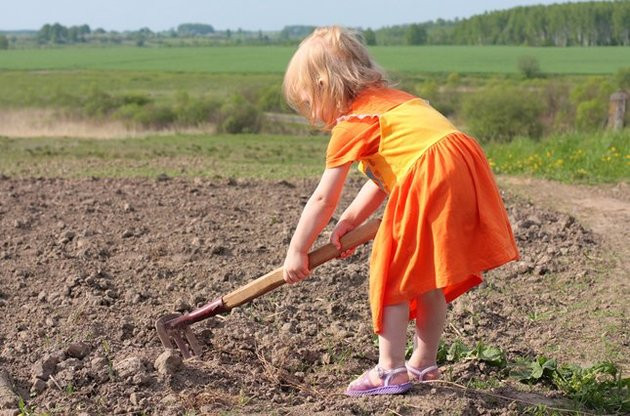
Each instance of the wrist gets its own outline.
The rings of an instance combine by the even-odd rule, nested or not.
[[[307,251],[299,247],[295,247],[291,245],[290,245],[287,251],[287,254],[294,255],[305,255]]]
[[[348,215],[342,215],[339,219],[338,223],[339,222],[340,223],[344,222],[349,224],[354,227],[358,226],[359,224],[356,223],[356,219],[354,216]]]

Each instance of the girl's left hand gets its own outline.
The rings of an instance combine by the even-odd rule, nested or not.
[[[289,251],[285,259],[284,266],[284,279],[287,283],[292,284],[300,282],[310,275],[311,272],[308,268],[308,255],[305,253],[295,252]]]
[[[342,249],[341,240],[340,242],[341,237],[355,228],[354,224],[353,224],[346,220],[340,220],[335,226],[330,237],[330,241],[337,249],[341,251]],[[339,258],[343,259],[348,257],[354,254],[356,248],[352,248],[340,253]]]

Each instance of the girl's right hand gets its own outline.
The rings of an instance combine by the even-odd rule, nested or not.
[[[294,284],[303,280],[309,276],[311,272],[308,267],[309,265],[308,255],[306,253],[296,252],[290,249],[287,253],[283,267],[283,277],[285,281],[290,284]]]
[[[356,228],[354,224],[347,220],[340,220],[335,226],[333,230],[330,238],[330,242],[340,251],[342,250],[342,246],[340,240],[344,235]],[[339,258],[346,258],[354,254],[356,248],[352,248],[340,253]]]

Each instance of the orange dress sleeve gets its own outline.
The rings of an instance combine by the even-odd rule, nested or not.
[[[326,153],[326,168],[333,168],[357,161],[377,151],[378,149],[378,140],[380,135],[378,118],[373,117],[368,119],[343,121],[334,127],[331,133],[331,138],[328,145]]]

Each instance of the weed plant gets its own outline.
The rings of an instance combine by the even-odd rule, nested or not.
[[[630,180],[630,128],[617,133],[608,132],[586,133],[572,133],[548,137],[541,140],[536,140],[520,137],[508,143],[491,142],[484,145],[491,166],[496,174],[529,175],[572,183],[595,183],[625,181]]]
[[[552,389],[560,391],[574,402],[577,409],[586,408],[598,411],[619,414],[627,414],[630,410],[630,378],[623,378],[619,370],[613,363],[607,362],[599,363],[586,368],[571,364],[558,364],[555,360],[540,356],[533,359],[525,357],[517,357],[513,360],[508,360],[507,356],[500,348],[486,345],[480,342],[472,348],[457,340],[451,344],[441,343],[438,350],[438,364],[454,363],[469,360],[483,362],[503,371],[498,371],[499,377],[509,377],[527,384],[542,384]],[[406,354],[412,354],[409,347]]]

